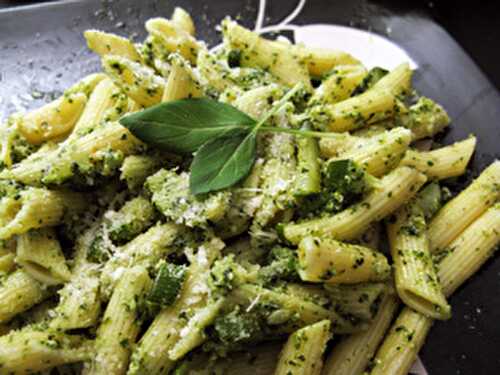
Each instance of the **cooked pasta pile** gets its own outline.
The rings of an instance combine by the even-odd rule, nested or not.
[[[500,241],[500,162],[495,161],[463,191],[455,195],[445,187],[446,179],[463,175],[477,145],[474,137],[438,149],[430,140],[450,123],[443,107],[412,89],[410,67],[405,62],[390,72],[380,68],[368,69],[347,53],[265,39],[229,19],[222,21],[223,47],[212,52],[196,38],[192,18],[178,7],[170,19],[156,18],[146,21],[147,37],[140,45],[119,36],[94,30],[84,32],[89,48],[102,58],[103,72],[87,76],[67,90],[60,98],[32,112],[12,115],[0,129],[0,374],[261,374],[291,375],[407,374],[434,321],[449,319],[452,313],[447,298],[485,262]],[[190,165],[193,157],[145,140],[119,122],[125,116],[167,103],[201,103],[194,98],[208,98],[233,107],[256,120],[267,118],[274,131],[261,131],[256,137],[256,158],[248,174],[230,187],[194,195]]]

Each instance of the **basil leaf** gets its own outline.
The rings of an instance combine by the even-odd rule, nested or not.
[[[193,194],[200,194],[229,187],[235,184],[248,175],[254,163],[256,156],[256,132],[240,129],[236,129],[205,143],[196,153],[191,165],[190,185],[190,189]]]
[[[190,98],[162,103],[124,117],[119,122],[127,128],[138,138],[145,142],[156,146],[168,151],[172,151],[180,153],[193,153],[206,142],[235,129],[247,129],[255,125],[256,121],[244,113],[230,105],[206,98]]]

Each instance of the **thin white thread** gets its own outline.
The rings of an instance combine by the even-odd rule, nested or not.
[[[258,32],[263,27],[265,15],[266,5],[266,0],[259,0],[259,7],[256,22],[254,30]]]
[[[279,25],[286,25],[293,21],[300,13],[301,12],[305,5],[307,0],[300,0],[297,6],[293,12],[289,15],[281,22],[280,21]]]
[[[276,32],[288,30],[289,31],[296,31],[301,26],[289,24],[289,22],[293,21],[300,13],[303,9],[305,5],[307,0],[300,0],[295,9],[284,19],[279,23],[274,25],[270,25],[265,27],[263,26],[265,15],[266,4],[266,0],[259,0],[259,7],[256,21],[254,31],[259,34],[270,32]],[[223,43],[214,46],[209,50],[211,53],[215,52],[219,50],[223,47]]]
[[[246,310],[247,313],[251,311],[256,304],[258,303],[261,296],[261,294],[258,294],[257,296],[251,303]]]

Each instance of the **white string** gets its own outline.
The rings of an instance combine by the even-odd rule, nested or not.
[[[286,30],[291,31],[296,31],[299,27],[298,25],[288,24],[292,21],[298,16],[303,9],[305,5],[307,0],[300,0],[295,9],[284,19],[279,23],[275,25],[263,26],[264,22],[266,6],[266,0],[259,0],[259,7],[256,21],[254,31],[260,34],[270,32],[277,32]],[[223,47],[223,42],[209,49],[210,52],[215,52],[219,50]]]
[[[279,26],[286,25],[293,21],[300,13],[305,5],[307,0],[300,0],[297,6],[294,11],[281,22],[280,21]]]
[[[258,13],[254,30],[258,32],[263,26],[264,22],[266,6],[266,0],[259,0],[259,6]]]
[[[218,51],[219,50],[224,47],[224,43],[220,43],[216,45],[209,49],[210,54],[211,53],[214,53]]]

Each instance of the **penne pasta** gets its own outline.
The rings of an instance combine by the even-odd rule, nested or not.
[[[369,363],[388,329],[399,305],[397,297],[392,293],[385,296],[381,302],[380,308],[374,320],[366,331],[356,333],[345,338],[333,348],[332,352],[327,357],[324,367],[322,371],[322,375],[341,375],[362,374]]]
[[[444,259],[437,265],[439,278],[445,295],[450,295],[465,281],[474,274],[487,259],[491,256],[492,252],[500,241],[500,205],[497,203],[485,212],[454,240],[450,244],[448,249],[444,255]]]
[[[301,329],[293,333],[288,340],[280,354],[276,369],[274,372],[275,375],[286,375],[290,374],[303,375],[320,375],[322,367],[322,356],[327,343],[331,337],[329,320],[324,320]]]
[[[47,285],[55,285],[64,283],[69,281],[71,277],[71,273],[66,263],[65,257],[63,253],[55,232],[52,228],[45,228],[38,230],[33,230],[18,236],[17,241],[17,246],[16,263],[22,266],[27,273],[37,280]]]
[[[328,104],[314,108],[310,116],[317,117],[320,121],[323,117],[328,130],[336,132],[342,132],[354,130],[362,127],[390,117],[401,110],[397,101],[397,96],[409,91],[412,73],[408,64],[402,64],[395,69],[376,83],[372,88],[365,92],[334,104]]]
[[[43,331],[34,327],[28,327],[21,330],[12,332],[4,336],[0,336],[0,360],[2,372],[13,374],[32,373],[51,369],[57,366],[89,360],[92,356],[93,352],[93,342],[81,336],[75,335],[68,335],[55,331]]]
[[[389,375],[402,375],[407,374],[424,342],[426,336],[432,326],[433,320],[407,307],[405,307],[399,315],[391,327],[381,346],[378,350],[373,361],[374,366],[369,372],[370,375]]]
[[[28,188],[20,193],[18,199],[5,197],[0,200],[0,219],[2,226],[0,229],[0,239],[8,239],[15,235],[23,234],[32,229],[36,229],[60,224],[65,216],[70,217],[76,214],[84,208],[83,196],[77,193],[66,191],[55,191],[39,188]]]
[[[170,71],[161,101],[166,102],[174,100],[189,98],[202,97],[202,89],[193,74],[188,62],[178,55],[177,57],[170,59],[171,64]]]
[[[125,374],[127,369],[131,348],[134,344],[140,329],[140,321],[139,317],[141,304],[145,296],[151,285],[151,281],[145,268],[139,267],[134,267],[126,271],[120,280],[115,289],[104,314],[103,320],[98,329],[95,346],[96,353],[89,370],[87,374]]]
[[[18,125],[20,133],[31,143],[37,145],[50,140],[67,135],[74,127],[81,115],[87,102],[87,97],[82,93],[77,93],[73,94],[67,94],[56,100],[44,106],[21,117]]]
[[[137,103],[145,107],[151,106],[160,102],[163,95],[165,83],[163,78],[155,74],[153,70],[145,66],[123,57],[114,55],[105,55],[102,59],[103,68],[117,86],[118,86]]]
[[[407,167],[400,167],[395,170],[383,178],[380,183],[380,187],[371,193],[359,203],[333,216],[296,223],[287,224],[282,227],[283,236],[289,241],[293,243],[299,243],[303,238],[311,235],[326,236],[331,236],[339,240],[345,240],[354,239],[359,236],[369,227],[372,222],[380,220],[394,212],[397,208],[412,198],[418,190],[426,181],[426,177],[420,173]]]
[[[446,320],[453,314],[446,299],[484,264],[500,243],[499,161],[494,161],[477,179],[451,199],[446,179],[464,174],[479,141],[473,136],[448,146],[432,150],[433,137],[451,123],[444,107],[414,90],[410,65],[404,62],[390,72],[380,67],[367,68],[348,52],[291,43],[286,38],[266,39],[261,35],[288,27],[296,12],[277,25],[266,25],[263,1],[253,31],[226,17],[221,23],[222,43],[214,47],[196,39],[193,18],[184,8],[172,7],[172,15],[145,20],[146,36],[142,41],[92,29],[83,33],[88,46],[101,59],[102,71],[82,78],[54,100],[30,112],[11,114],[0,127],[0,374],[81,375],[221,375],[225,374],[252,375],[407,375],[435,319]],[[388,246],[384,246],[382,227],[386,228]]]
[[[333,104],[346,99],[350,97],[355,88],[362,82],[367,73],[366,69],[361,65],[345,65],[335,66],[331,73],[314,92],[309,102],[310,105],[314,105],[324,103],[331,103]]]
[[[422,209],[417,202],[413,201],[398,210],[394,215],[393,221],[388,226],[388,234],[395,271],[395,284],[399,296],[406,305],[426,316],[436,319],[450,319],[451,309],[443,294],[440,283],[429,248],[425,215]]]
[[[500,161],[495,161],[487,168],[482,172],[480,176],[458,195],[446,204],[437,214],[429,224],[429,240],[431,252],[437,252],[445,250],[450,243],[469,225],[492,205],[497,201],[500,193],[499,185],[500,181]]]
[[[311,87],[308,68],[300,52],[289,49],[286,44],[274,41],[267,40],[237,24],[237,23],[226,18],[222,25],[225,42],[232,48],[239,50],[242,53],[241,62],[243,66],[258,67],[267,69],[285,85],[290,86],[301,83],[306,90],[311,91]]]
[[[431,151],[423,152],[408,150],[400,164],[413,167],[425,174],[431,179],[436,179],[438,180],[463,175],[475,149],[476,141],[476,137],[472,137],[467,140],[455,143],[455,144]]]
[[[50,295],[50,291],[43,285],[23,270],[19,269],[8,275],[0,287],[0,298],[2,302],[0,305],[0,324],[8,321],[18,314],[27,310],[37,304]]]
[[[141,58],[134,45],[131,41],[127,39],[114,34],[104,32],[96,30],[86,30],[84,33],[88,48],[100,56],[113,55],[122,57],[133,61],[140,62]]]
[[[330,239],[310,237],[304,237],[299,244],[298,254],[299,258],[299,274],[302,280],[310,282],[341,283],[348,284],[371,281],[379,281],[387,279],[390,274],[390,267],[387,260],[382,254],[362,246],[348,244]]]
[[[389,131],[381,133],[372,137],[364,139],[357,139],[355,144],[348,150],[339,153],[339,155],[332,160],[350,159],[365,169],[369,173],[374,176],[379,177],[391,171],[398,164],[405,154],[411,141],[411,133],[408,129],[402,128],[394,128]],[[401,165],[408,165],[402,162]]]

